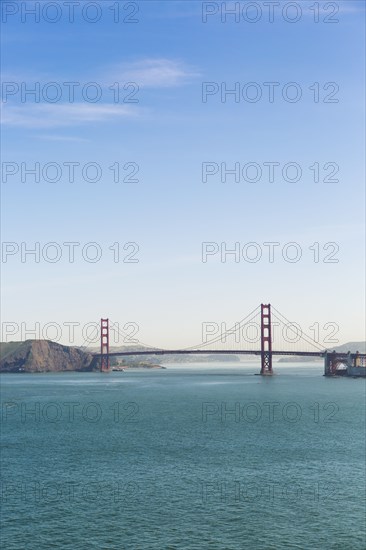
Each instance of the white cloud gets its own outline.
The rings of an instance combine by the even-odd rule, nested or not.
[[[126,82],[128,81],[135,82],[141,87],[161,88],[162,87],[175,87],[184,84],[191,79],[200,75],[195,71],[181,62],[164,58],[149,58],[134,62],[122,64],[113,68],[108,76],[109,80]]]
[[[20,79],[8,74],[8,82],[18,85],[18,92],[2,106],[2,124],[27,128],[51,128],[75,126],[93,122],[107,122],[128,117],[134,117],[142,114],[142,109],[138,105],[124,104],[88,103],[80,101],[73,103],[19,103],[20,93],[20,85],[26,81],[24,77]],[[91,79],[86,75],[82,84],[89,82],[97,82],[110,99],[114,96],[109,88],[117,81],[120,85],[120,93],[126,95],[136,94],[138,90],[125,89],[122,93],[123,84],[130,82],[136,83],[139,88],[164,88],[175,87],[183,85],[193,78],[198,77],[199,73],[182,62],[165,58],[147,58],[127,63],[122,63],[110,67],[103,73],[99,70],[99,79],[95,73]],[[48,82],[57,82],[62,89],[63,82],[70,81],[69,75],[58,79],[53,75],[49,75]],[[43,74],[44,82],[48,79]],[[38,79],[39,84],[42,88],[42,82]],[[29,82],[35,82],[34,77]],[[75,93],[79,92],[78,88]]]
[[[5,104],[2,108],[2,124],[25,127],[38,128],[48,128],[80,125],[86,123],[112,121],[118,119],[137,116],[138,112],[136,108],[126,105],[89,104],[83,103],[57,104],[28,104],[18,105]]]

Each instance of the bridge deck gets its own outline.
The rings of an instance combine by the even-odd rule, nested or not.
[[[261,350],[240,350],[236,351],[232,350],[182,350],[181,349],[175,350],[161,350],[157,349],[155,350],[147,350],[129,351],[111,352],[107,355],[111,357],[116,356],[129,356],[164,355],[172,355],[217,354],[250,355],[261,355]],[[312,357],[324,357],[327,352],[325,351],[306,352],[296,351],[286,351],[272,351],[272,355],[298,356],[301,357],[305,356]],[[366,357],[366,354],[361,354],[351,353],[351,358],[360,357]],[[347,357],[349,353],[340,353],[336,352],[337,357]],[[93,353],[94,356],[101,357],[101,353]]]

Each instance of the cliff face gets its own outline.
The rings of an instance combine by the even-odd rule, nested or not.
[[[45,340],[27,340],[25,342],[2,344],[1,349],[0,372],[6,372],[10,373],[17,372],[52,372],[75,371],[88,371],[93,370],[93,357],[90,353],[86,353],[79,349],[74,347],[64,346],[54,342]]]

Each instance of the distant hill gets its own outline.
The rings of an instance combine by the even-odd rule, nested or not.
[[[175,354],[177,355],[171,354],[173,355],[166,355],[159,357],[160,363],[185,363],[208,362],[240,362],[240,358],[236,355],[226,354],[214,354],[208,355],[202,354],[198,355],[192,354],[193,355]]]
[[[240,362],[240,358],[236,355],[232,354],[211,354],[196,356],[198,355],[191,355],[173,354],[171,355],[158,356],[152,355],[145,355],[143,361],[146,362],[151,362],[159,364],[167,362],[188,363],[193,363],[198,361],[219,362]],[[134,345],[129,345],[110,347],[110,352],[119,352],[123,351],[127,352],[134,351],[142,351],[154,349],[155,348],[148,348],[145,346],[136,344]],[[125,364],[133,364],[140,360],[135,358],[139,356],[127,356],[119,358]],[[91,347],[87,349],[92,353],[99,353],[100,349],[99,347]],[[113,356],[111,362],[115,359]]]
[[[42,372],[84,371],[94,370],[95,361],[91,354],[74,347],[64,346],[54,342],[46,340],[29,340],[22,342],[18,342],[0,343],[0,372],[6,373],[29,372],[27,373]]]
[[[337,346],[331,348],[327,348],[329,352],[334,351],[341,353],[347,353],[349,350],[351,353],[355,353],[358,351],[360,353],[366,353],[366,341],[360,341],[358,342],[350,342]],[[281,357],[277,362],[284,363],[291,363],[295,361],[298,362],[307,362],[322,361],[322,358],[311,357],[303,356],[305,357],[300,356],[300,357],[293,356],[291,357]]]
[[[279,358],[277,362],[280,363],[292,363],[297,362],[295,363],[301,362],[308,363],[306,362],[314,363],[312,362],[324,361],[324,359],[320,357],[296,356],[284,356]]]
[[[111,346],[110,347],[110,352],[118,352],[127,351],[125,352],[134,351],[143,351],[149,349],[160,349],[158,348],[147,348],[146,346],[139,344],[135,344],[131,345]],[[92,346],[85,348],[85,349],[91,353],[100,353],[100,346]]]
[[[356,342],[349,342],[345,344],[338,346],[330,348],[326,348],[330,351],[334,351],[342,353],[346,353],[349,351],[352,353],[356,353],[357,351],[360,353],[366,353],[366,342],[364,341],[360,341]]]

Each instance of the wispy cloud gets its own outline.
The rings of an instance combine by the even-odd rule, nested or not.
[[[70,80],[69,74],[58,78],[54,74],[42,79],[37,79],[18,78],[13,74],[7,74],[7,82],[17,86],[17,91],[8,98],[6,103],[2,105],[2,124],[19,127],[39,129],[78,126],[88,123],[97,122],[111,122],[129,117],[135,117],[141,115],[143,111],[140,106],[128,104],[88,103],[79,99],[76,103],[29,103],[20,103],[21,86],[26,82],[38,82],[40,90],[47,81],[57,83],[65,95],[67,101],[67,91],[63,83]],[[198,77],[199,73],[194,68],[187,66],[184,62],[165,58],[145,58],[145,59],[115,64],[104,70],[98,69],[93,76],[85,74],[83,80],[79,80],[80,85],[90,82],[96,82],[110,100],[113,96],[110,88],[113,83],[118,82],[121,87],[129,82],[137,83],[135,94],[141,88],[149,88],[154,89],[175,87],[184,85],[192,79]],[[59,136],[53,140],[71,141],[67,138]],[[134,90],[127,89],[124,93],[131,94]],[[80,93],[79,86],[74,94]]]
[[[74,103],[70,104],[35,104],[17,105],[5,104],[2,108],[2,123],[11,126],[18,126],[36,128],[44,128],[63,127],[79,125],[87,123],[111,121],[138,116],[138,110],[134,107],[126,105],[89,104],[82,103]]]
[[[72,80],[79,83],[74,94],[80,94],[81,86],[93,81],[106,90],[116,82],[123,84],[130,82],[134,82],[141,87],[162,88],[173,87],[184,85],[193,79],[202,76],[197,67],[193,67],[180,60],[164,58],[144,58],[139,60],[117,63],[104,67],[96,67],[93,73],[87,73],[75,75],[64,73],[59,75],[52,72],[44,72],[35,74],[25,67],[16,71],[3,71],[2,76],[3,83],[10,83],[19,87],[26,82],[29,86],[37,82],[42,90],[45,84],[53,82],[59,85],[65,95],[68,96],[67,88],[64,83]],[[14,96],[15,100],[19,96],[19,91]],[[109,90],[108,95],[112,95]]]
[[[162,87],[174,87],[182,85],[194,78],[200,76],[199,72],[193,68],[180,61],[163,58],[148,58],[133,62],[120,64],[111,68],[108,75],[109,80],[118,81],[130,81],[135,82],[141,87],[161,88]]]

